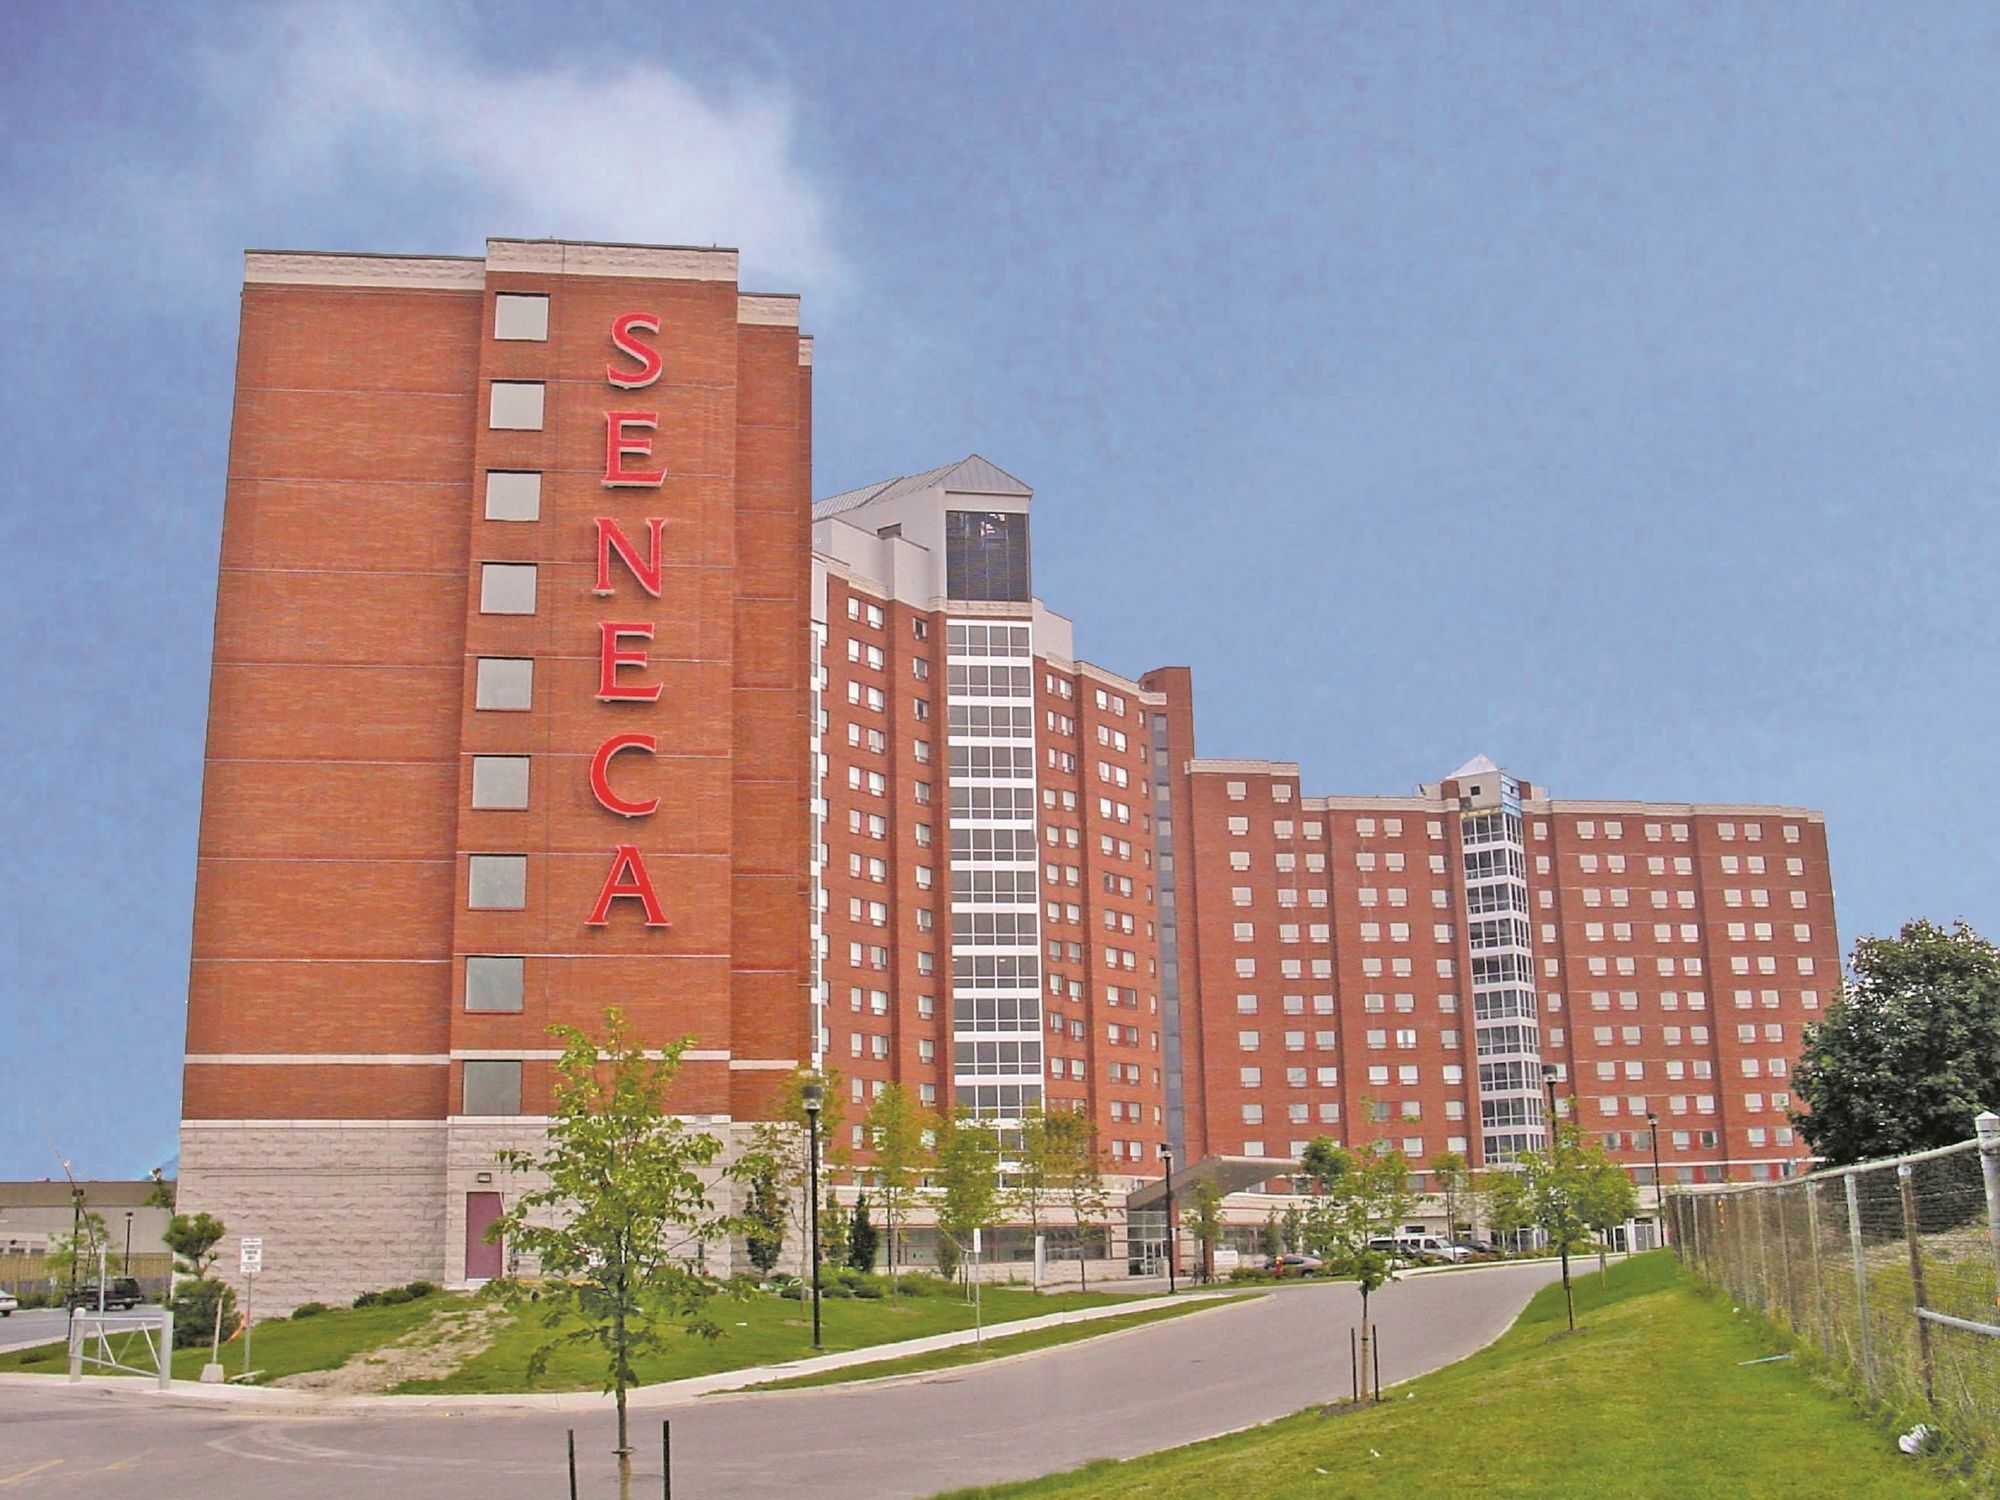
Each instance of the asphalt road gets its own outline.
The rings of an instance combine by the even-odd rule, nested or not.
[[[1126,1457],[1219,1434],[1345,1395],[1349,1382],[1347,1332],[1359,1309],[1352,1286],[1299,1284],[1255,1301],[1174,1319],[1022,1359],[870,1386],[703,1398],[689,1404],[635,1414],[636,1496],[660,1494],[660,1419],[671,1420],[676,1500],[809,1494],[816,1500],[881,1500],[1055,1472],[1101,1457]],[[402,1500],[562,1500],[565,1428],[577,1428],[582,1496],[616,1495],[609,1402],[583,1413],[528,1407],[396,1411],[215,1409],[176,1395],[51,1386],[0,1385],[0,1494],[78,1499],[199,1494],[206,1500]],[[1407,1278],[1376,1295],[1385,1384],[1458,1359],[1499,1335],[1533,1291],[1557,1274],[1551,1262]]]

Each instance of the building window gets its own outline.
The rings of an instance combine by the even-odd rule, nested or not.
[[[462,1113],[466,1115],[493,1116],[517,1116],[521,1114],[522,1063],[518,1060],[469,1060],[463,1063]]]
[[[468,908],[478,910],[519,910],[525,906],[526,856],[509,854],[474,854],[469,857]]]
[[[489,521],[531,522],[539,519],[542,475],[538,472],[494,470],[486,473],[484,515]]]
[[[532,708],[534,663],[532,659],[506,658],[478,658],[476,671],[475,708],[482,710],[501,710],[524,711]]]
[[[474,756],[472,772],[472,806],[476,809],[526,809],[529,804],[529,776],[530,758],[525,756]]]
[[[495,430],[542,430],[544,423],[544,385],[540,382],[521,382],[493,381],[490,392],[489,427]]]
[[[482,614],[503,615],[533,615],[536,609],[537,566],[533,564],[503,563],[482,563],[480,609]]]
[[[466,959],[464,1007],[468,1012],[520,1012],[523,1008],[524,982],[524,959],[519,956],[470,956]]]
[[[549,299],[547,295],[537,294],[501,293],[495,296],[493,337],[501,341],[546,341],[548,337]]]
[[[947,511],[946,520],[947,595],[960,600],[1026,602],[1031,599],[1028,518],[1025,512]]]

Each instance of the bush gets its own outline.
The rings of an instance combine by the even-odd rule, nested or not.
[[[437,1284],[422,1280],[417,1280],[410,1283],[403,1289],[406,1294],[406,1300],[419,1300],[439,1293],[441,1289]]]
[[[329,1311],[327,1304],[315,1301],[310,1301],[301,1304],[292,1311],[291,1318],[297,1320],[309,1318],[321,1315]]]
[[[1273,1273],[1258,1267],[1239,1266],[1230,1272],[1227,1279],[1233,1284],[1272,1284],[1278,1279]]]
[[[420,1280],[402,1286],[358,1294],[351,1305],[357,1309],[370,1307],[399,1305],[423,1299],[442,1291],[437,1284]]]
[[[853,1296],[864,1299],[879,1300],[885,1296],[884,1279],[871,1276],[857,1283],[853,1288]]]
[[[896,1288],[902,1295],[937,1296],[955,1293],[957,1289],[955,1283],[939,1275],[919,1272],[900,1274],[896,1279]]]
[[[791,1300],[802,1300],[806,1290],[803,1284],[795,1281],[789,1284],[780,1286],[775,1290],[780,1297]]]
[[[856,1294],[854,1289],[844,1281],[830,1280],[822,1284],[822,1297],[830,1299],[852,1299]]]
[[[226,1334],[232,1327],[235,1315],[235,1298],[233,1289],[216,1280],[185,1280],[180,1283],[171,1305],[174,1318],[173,1343],[176,1348],[196,1347],[209,1343],[215,1331],[218,1301],[220,1299],[222,1326]]]

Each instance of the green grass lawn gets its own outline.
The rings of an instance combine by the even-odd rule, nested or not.
[[[919,1373],[988,1361],[1103,1335],[1244,1300],[1257,1293],[1240,1294],[1196,1301],[1094,1320],[996,1337],[901,1358],[876,1361],[750,1386],[748,1390],[778,1390],[811,1387]]]
[[[810,1304],[758,1292],[744,1299],[718,1295],[709,1311],[723,1335],[713,1340],[672,1331],[666,1352],[638,1360],[641,1383],[647,1384],[760,1365],[783,1363],[811,1356]],[[557,1352],[532,1387],[525,1376],[530,1353],[564,1330],[544,1328],[531,1309],[502,1330],[494,1344],[446,1379],[407,1382],[395,1389],[405,1394],[596,1390],[602,1387],[603,1356],[595,1345],[567,1347]],[[850,1298],[823,1300],[823,1346],[830,1353],[973,1327],[973,1308],[953,1291],[940,1295],[905,1294],[897,1300]],[[1043,1294],[1017,1288],[988,1287],[982,1292],[987,1325],[1131,1300],[1104,1292]]]
[[[1560,1285],[1539,1292],[1510,1331],[1485,1351],[1387,1393],[1383,1404],[1346,1414],[1304,1413],[1243,1433],[1122,1463],[1104,1463],[1027,1484],[958,1492],[957,1497],[1219,1495],[1247,1497],[1473,1495],[1595,1500],[1610,1496],[1696,1500],[1915,1500],[1973,1492],[1934,1465],[1895,1452],[1892,1431],[1864,1416],[1848,1399],[1818,1386],[1794,1361],[1745,1365],[1781,1347],[1724,1299],[1699,1289],[1664,1251],[1614,1265],[1604,1283],[1594,1271],[1577,1276],[1579,1334],[1565,1337]]]
[[[265,1382],[287,1375],[337,1368],[353,1355],[399,1338],[441,1311],[465,1307],[467,1298],[439,1294],[413,1302],[365,1309],[337,1309],[309,1319],[260,1321],[255,1325],[251,1348],[253,1369],[262,1371]],[[67,1373],[67,1345],[58,1342],[0,1355],[0,1372]],[[198,1347],[176,1350],[173,1359],[173,1372],[176,1379],[196,1380],[210,1357],[210,1344],[206,1340]],[[232,1378],[242,1370],[243,1346],[241,1336],[222,1346],[221,1361]],[[143,1349],[135,1346],[133,1353],[143,1362]],[[87,1368],[86,1373],[107,1374],[112,1372]]]

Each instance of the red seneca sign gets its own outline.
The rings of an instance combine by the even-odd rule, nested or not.
[[[655,627],[651,620],[605,620],[600,623],[598,702],[658,702],[664,685],[643,680]],[[606,488],[661,487],[666,469],[651,465],[658,409],[607,409],[604,484]],[[662,517],[645,518],[644,554],[613,517],[596,517],[596,597],[613,598],[613,557],[649,597],[658,598],[662,590]],[[668,921],[636,843],[617,844],[611,865],[586,923],[606,926],[613,901],[629,898],[640,903],[646,926],[665,927]],[[638,338],[640,333],[658,334],[658,315],[631,311],[616,318],[610,327],[613,346],[637,366],[606,365],[606,383],[619,390],[639,390],[654,384],[664,371],[659,351]],[[611,764],[621,752],[656,753],[655,735],[628,732],[612,734],[598,747],[589,764],[589,784],[595,800],[609,812],[628,819],[651,817],[658,810],[658,796],[636,801],[620,796],[611,785]]]

